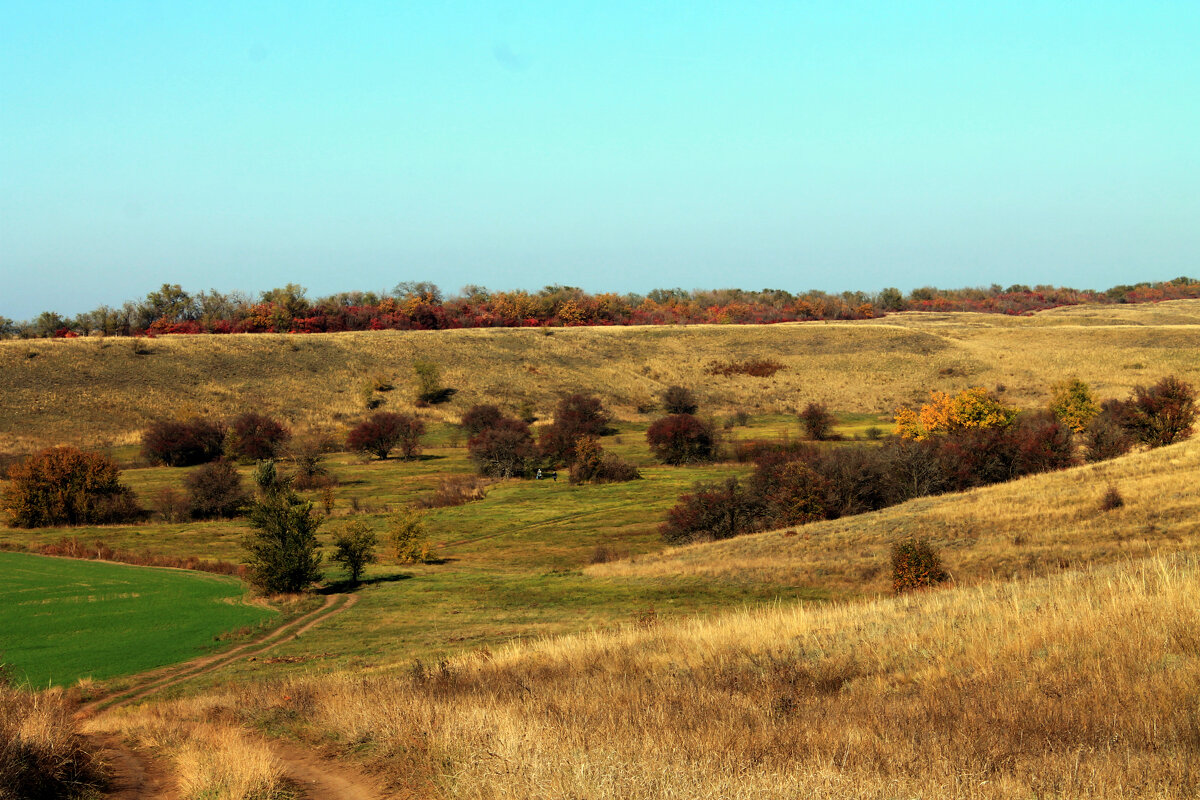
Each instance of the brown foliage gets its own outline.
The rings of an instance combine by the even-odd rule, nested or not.
[[[657,458],[666,463],[674,465],[711,461],[714,455],[715,439],[711,425],[689,414],[674,414],[654,421],[647,430],[647,442]]]
[[[161,420],[152,424],[142,435],[142,447],[145,457],[153,463],[171,466],[189,466],[214,460],[222,456],[226,431],[222,426],[197,417],[186,421]]]
[[[115,462],[103,454],[83,452],[71,447],[57,447],[45,450],[9,470],[9,484],[0,497],[0,505],[10,514],[12,526],[28,528],[61,525],[100,524],[133,520],[143,516],[132,490],[120,483],[120,473]]]
[[[779,371],[784,369],[784,365],[772,359],[755,359],[739,362],[731,361],[723,362],[715,361],[706,366],[706,373],[714,375],[719,375],[727,377],[737,374],[758,377],[771,377]]]
[[[420,437],[424,432],[424,423],[411,415],[392,412],[376,412],[351,430],[347,438],[347,448],[355,451],[371,453],[382,459],[386,459],[393,448],[399,446],[405,459],[411,459],[420,453]]]

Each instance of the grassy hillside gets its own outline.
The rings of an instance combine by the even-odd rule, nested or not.
[[[586,572],[598,577],[619,578],[683,576],[795,583],[854,593],[889,590],[891,543],[910,533],[926,537],[942,552],[943,561],[958,583],[974,584],[989,579],[1043,574],[1069,567],[1164,552],[1200,550],[1200,497],[1193,488],[1200,484],[1200,440],[1193,439],[1170,447],[1134,454],[1112,461],[1028,477],[963,493],[922,498],[866,515],[821,522],[794,528],[675,548],[625,561],[592,566]],[[1109,486],[1116,487],[1126,501],[1124,507],[1103,511],[1099,502]]]
[[[832,798],[1193,797],[1200,788],[1196,713],[1200,673],[1200,565],[1194,556],[1176,556],[1066,573],[1048,578],[823,608],[791,605],[741,612],[706,621],[637,626],[466,656],[399,677],[373,678],[351,673],[246,684],[140,712],[109,724],[159,739],[185,721],[225,724],[232,718],[351,749],[377,763],[408,796],[478,798],[742,798],[827,797]]]
[[[1173,373],[1193,382],[1200,380],[1200,301],[1174,301],[1155,305],[1059,309],[1021,318],[979,314],[898,314],[874,321],[745,326],[571,328],[554,330],[516,329],[288,335],[179,336],[149,340],[89,339],[0,342],[0,451],[26,451],[52,443],[117,444],[133,442],[152,418],[198,414],[225,415],[253,409],[280,415],[297,427],[340,430],[363,413],[361,386],[380,375],[398,386],[386,396],[388,409],[411,405],[411,362],[420,357],[440,364],[445,384],[458,390],[451,403],[423,412],[429,419],[453,419],[473,402],[498,401],[514,409],[526,401],[547,417],[561,393],[595,391],[624,419],[645,419],[637,410],[654,404],[658,392],[674,382],[694,387],[710,413],[724,414],[740,407],[757,414],[791,411],[814,399],[842,411],[890,412],[896,405],[925,398],[930,387],[952,389],[974,384],[1003,387],[1007,401],[1019,405],[1042,405],[1050,385],[1065,374],[1077,374],[1107,396],[1125,396],[1130,386]],[[705,367],[713,362],[771,357],[786,366],[772,378],[710,376]]]

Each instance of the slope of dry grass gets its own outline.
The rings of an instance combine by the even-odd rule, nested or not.
[[[959,583],[975,583],[987,579],[1042,574],[1075,565],[1105,562],[1156,553],[1200,550],[1200,497],[1194,489],[1200,482],[1200,440],[1193,439],[1170,447],[1134,454],[1112,461],[1029,477],[964,493],[924,498],[869,514],[725,540],[679,547],[625,561],[591,566],[585,572],[597,577],[640,578],[689,575],[797,583],[850,592],[889,590],[890,548],[893,542],[909,533],[925,536],[940,549],[944,563]],[[1116,487],[1126,501],[1123,507],[1104,512],[1099,502],[1110,485]]]
[[[471,655],[395,679],[347,673],[241,686],[186,703],[217,719],[235,716],[363,752],[421,796],[480,798],[718,798],[833,797],[843,798],[1194,797],[1200,786],[1200,568],[1195,555],[1175,555],[1011,583],[995,583],[859,604],[762,608],[702,621],[630,627],[619,632],[577,636]]]
[[[71,798],[89,794],[99,782],[99,766],[77,731],[62,690],[55,690],[33,693],[12,689],[0,684],[0,800],[19,800],[44,797]]]
[[[789,411],[815,399],[843,411],[891,411],[896,405],[925,398],[929,388],[955,389],[971,384],[1004,385],[1009,402],[1029,406],[1043,404],[1051,383],[1075,373],[1107,395],[1124,396],[1130,387],[1173,372],[1190,381],[1200,380],[1200,301],[1175,301],[1154,305],[1060,309],[1022,318],[977,314],[898,314],[874,321],[747,326],[632,327],[555,329],[550,337],[535,329],[163,337],[152,340],[94,339],[0,341],[0,451],[26,451],[52,443],[131,443],[153,418],[200,414],[227,415],[250,409],[277,414],[299,428],[342,427],[363,413],[361,386],[381,375],[398,386],[386,396],[388,409],[406,408],[411,402],[411,363],[419,357],[440,364],[445,384],[459,390],[451,403],[423,412],[431,419],[454,418],[473,403],[498,401],[512,408],[529,401],[543,418],[563,392],[595,391],[622,417],[633,418],[669,384],[694,386],[707,412],[723,414],[740,407],[756,413]],[[786,367],[771,378],[710,376],[705,369],[712,361],[772,358]]]

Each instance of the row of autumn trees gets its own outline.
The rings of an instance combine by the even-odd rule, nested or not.
[[[177,284],[164,284],[141,300],[127,302],[119,307],[102,306],[70,318],[48,310],[32,320],[17,322],[0,317],[0,337],[68,337],[92,335],[134,335],[283,332],[308,333],[383,329],[420,330],[465,328],[594,325],[741,323],[774,323],[787,321],[864,319],[895,311],[968,311],[1021,314],[1054,307],[1087,303],[1136,303],[1200,297],[1200,281],[1183,276],[1169,281],[1117,286],[1102,292],[1049,286],[1011,285],[946,290],[922,286],[906,295],[894,287],[876,293],[811,291],[798,293],[777,289],[750,291],[735,289],[708,290],[658,289],[645,294],[589,293],[576,287],[552,285],[537,291],[494,291],[471,285],[448,297],[435,285],[427,282],[403,282],[389,292],[346,292],[310,300],[304,287],[293,283],[252,296],[238,292],[224,293],[215,290],[190,293]]]
[[[1151,387],[1136,387],[1129,399],[1097,401],[1087,384],[1075,379],[1054,387],[1052,400],[1046,410],[1018,412],[982,388],[971,388],[954,395],[935,391],[920,409],[900,409],[896,416],[896,436],[878,444],[829,447],[803,443],[760,443],[751,454],[756,467],[749,479],[697,485],[670,510],[660,532],[667,541],[678,543],[769,530],[871,511],[919,497],[1007,481],[1021,476],[1065,468],[1082,460],[1099,461],[1120,456],[1139,444],[1153,448],[1174,443],[1190,435],[1196,416],[1195,392],[1189,384],[1169,376]]]

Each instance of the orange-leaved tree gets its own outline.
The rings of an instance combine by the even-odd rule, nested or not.
[[[931,400],[918,411],[905,407],[899,408],[895,413],[896,434],[906,439],[921,441],[933,435],[968,428],[1007,427],[1016,416],[1016,411],[1002,403],[983,387],[970,387],[954,395],[938,391],[931,392]]]

